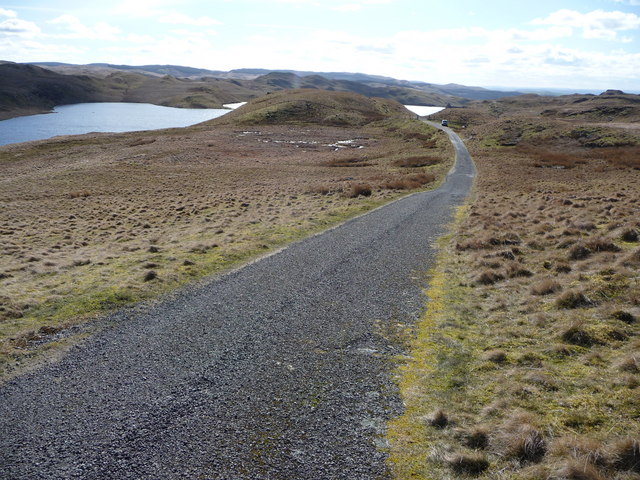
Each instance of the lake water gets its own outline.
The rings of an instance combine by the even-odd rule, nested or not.
[[[218,117],[230,111],[229,109],[187,109],[166,107],[148,104],[132,103],[85,103],[54,107],[54,113],[26,116],[0,121],[0,145],[51,138],[52,136],[83,134],[91,132],[122,132],[180,127],[188,126]]]
[[[0,121],[0,145],[45,139],[55,136],[82,134],[93,132],[125,132],[190,126],[222,115],[244,104],[242,103],[224,105],[230,109],[183,109],[136,103],[86,103],[54,107],[54,113],[26,116]],[[440,111],[444,107],[434,107],[408,105],[404,106],[417,115],[424,116]]]
[[[428,106],[406,105],[405,104],[405,108],[416,114],[421,116],[425,116],[433,114],[438,112],[444,109],[446,107]]]

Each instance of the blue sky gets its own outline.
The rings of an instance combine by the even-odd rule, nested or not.
[[[19,62],[55,61],[71,63],[174,64],[221,70],[255,68],[361,72],[435,83],[458,83],[468,85],[551,88],[640,90],[640,0],[512,0],[458,1],[400,0],[115,0],[109,2],[78,0],[8,0],[0,6],[0,59]]]

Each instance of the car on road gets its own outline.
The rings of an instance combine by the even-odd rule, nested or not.
[[[448,120],[442,120],[441,123],[442,126],[448,126]]]

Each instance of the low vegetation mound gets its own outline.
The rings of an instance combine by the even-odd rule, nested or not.
[[[252,125],[277,124],[307,124],[341,126],[362,126],[377,121],[388,119],[408,119],[414,116],[400,104],[394,101],[378,98],[369,98],[355,93],[322,91],[311,89],[295,89],[272,93],[251,101],[234,111],[209,123],[216,125],[227,124]]]

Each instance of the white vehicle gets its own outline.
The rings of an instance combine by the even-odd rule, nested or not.
[[[448,120],[442,120],[441,123],[442,126],[448,126]]]

